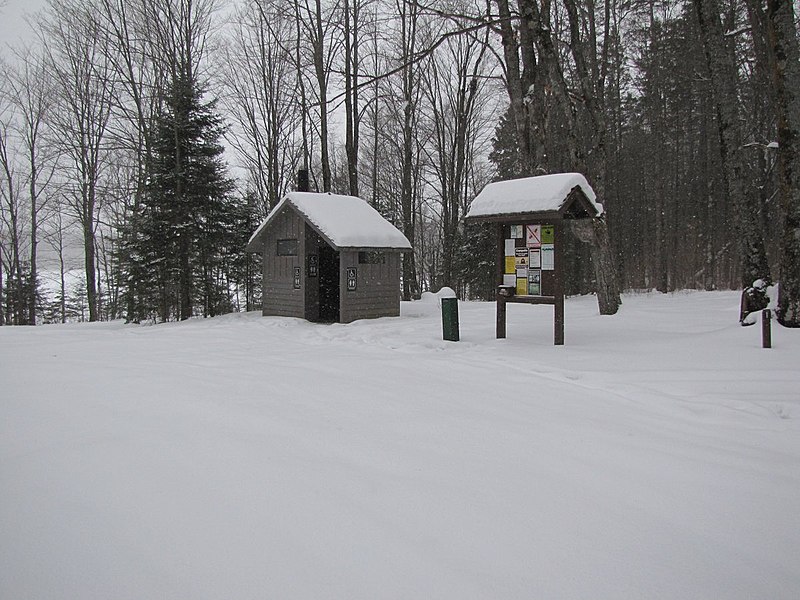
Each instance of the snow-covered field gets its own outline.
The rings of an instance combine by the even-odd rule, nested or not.
[[[566,347],[552,346],[552,308],[509,304],[508,340],[494,339],[494,304],[461,303],[462,342],[442,342],[439,309],[434,301],[404,304],[401,317],[333,326],[248,314],[156,326],[126,326],[116,323],[0,329],[0,599],[574,599],[795,599],[800,597],[800,331],[773,326],[773,350],[760,349],[759,328],[737,326],[738,293],[630,294],[616,317],[599,317],[593,297],[566,301]]]

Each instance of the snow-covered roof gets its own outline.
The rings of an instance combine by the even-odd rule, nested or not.
[[[411,245],[405,236],[365,201],[358,197],[326,193],[304,192],[289,192],[279,203],[251,236],[247,249],[251,251],[258,251],[257,243],[260,236],[277,215],[290,206],[295,210],[320,234],[337,249],[344,248],[370,248],[410,250]]]
[[[534,213],[553,213],[562,211],[567,200],[574,188],[578,187],[596,212],[593,216],[599,216],[603,211],[602,205],[596,201],[596,195],[583,175],[576,173],[561,173],[490,183],[484,188],[473,201],[466,217],[473,218]]]

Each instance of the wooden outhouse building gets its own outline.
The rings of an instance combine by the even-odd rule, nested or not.
[[[357,197],[311,192],[290,192],[278,204],[252,235],[246,251],[262,254],[263,264],[263,293],[262,314],[266,316],[286,316],[302,318],[312,321],[348,323],[360,319],[400,315],[400,280],[402,252],[412,250],[406,237],[365,201]]]

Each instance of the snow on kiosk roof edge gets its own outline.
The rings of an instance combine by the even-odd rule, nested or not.
[[[475,197],[465,218],[470,218],[535,213],[554,213],[560,211],[574,188],[578,187],[596,212],[596,216],[600,216],[604,211],[602,204],[597,202],[595,193],[583,175],[579,173],[560,173],[494,182],[489,184]]]
[[[403,234],[363,199],[352,196],[313,192],[288,192],[251,236],[246,249],[251,252],[259,252],[258,240],[267,227],[287,206],[291,206],[315,229],[337,248],[372,248],[402,250],[411,250],[411,244]]]

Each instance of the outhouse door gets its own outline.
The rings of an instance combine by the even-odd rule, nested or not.
[[[326,244],[322,244],[319,249],[319,320],[323,322],[338,322],[340,318],[340,261],[339,252]]]

